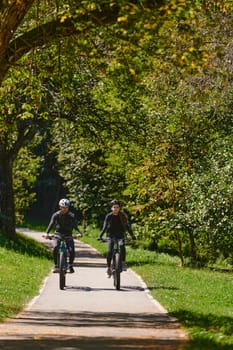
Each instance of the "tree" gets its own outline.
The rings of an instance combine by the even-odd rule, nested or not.
[[[128,164],[136,142],[140,142],[140,137],[144,133],[143,124],[144,108],[140,98],[143,88],[130,82],[131,74],[123,68],[117,70],[117,74],[110,68],[111,74],[104,76],[100,76],[97,63],[95,68],[86,61],[82,63],[80,62],[70,83],[76,92],[73,100],[69,98],[70,106],[69,110],[73,117],[72,123],[58,120],[54,125],[54,140],[57,144],[60,173],[64,179],[72,202],[84,211],[92,212],[95,217],[101,213],[102,207],[109,203],[110,199],[118,196],[123,199],[123,192],[125,188],[125,178]],[[120,79],[121,83],[118,82],[114,74]]]
[[[79,49],[76,53],[84,58],[92,57],[93,62],[101,61],[102,53],[107,58],[102,67],[102,75],[107,71],[107,65],[117,75],[119,71],[124,70],[126,75],[120,74],[120,78],[127,76],[127,84],[134,86],[136,80],[143,75],[143,69],[148,66],[147,59],[154,55],[158,58],[164,58],[163,68],[166,73],[170,67],[176,65],[180,72],[198,73],[201,66],[208,67],[209,58],[208,51],[209,46],[204,40],[203,29],[209,18],[210,22],[215,19],[210,10],[210,2],[171,0],[149,1],[143,0],[139,2],[122,0],[118,2],[108,1],[101,1],[97,3],[92,1],[55,1],[52,5],[44,1],[21,1],[1,2],[0,23],[0,83],[2,83],[2,101],[7,100],[8,105],[7,109],[2,108],[0,119],[1,136],[0,151],[1,168],[0,191],[1,202],[0,207],[3,226],[8,234],[13,234],[14,218],[14,207],[12,199],[12,168],[13,162],[21,145],[26,144],[31,136],[36,132],[43,121],[49,118],[61,117],[73,121],[73,114],[67,102],[75,93],[64,95],[65,90],[58,86],[50,86],[53,67],[46,62],[39,59],[40,55],[53,43],[57,46],[57,51],[52,52],[50,58],[57,54],[59,67],[63,66],[65,52],[61,52],[65,42],[63,38],[70,37],[71,46],[78,43]],[[20,86],[20,97],[21,105],[15,108],[14,95],[10,104],[10,96],[5,95],[5,90],[10,94]],[[227,1],[215,2],[225,15],[230,22],[230,6]],[[212,50],[213,57],[222,52],[218,47]],[[13,83],[13,87],[10,91],[12,77],[16,77],[19,81]],[[18,73],[24,71],[25,77],[20,85],[21,77]],[[63,76],[59,84],[68,85],[69,78],[64,82]],[[25,87],[25,81],[29,81],[30,91]],[[37,87],[35,95],[32,82],[36,82]],[[115,82],[120,86],[122,80],[116,78]],[[134,132],[133,127],[134,123],[128,123],[131,127],[130,131]],[[203,9],[208,11],[208,16],[204,17]],[[62,97],[62,101],[57,101],[57,96]],[[103,121],[97,118],[96,124]],[[127,101],[127,91],[124,100]],[[130,112],[126,107],[124,112]],[[49,104],[49,111],[45,110]],[[5,199],[7,193],[9,198]]]
[[[30,0],[24,0],[20,1],[7,1],[1,2],[0,21],[0,84],[2,84],[1,97],[2,102],[6,97],[6,90],[10,95],[10,88],[13,88],[11,84],[7,86],[6,81],[6,77],[8,72],[8,84],[11,83],[11,77],[17,72],[16,67],[26,54],[30,53],[34,49],[50,43],[52,40],[56,40],[73,35],[77,35],[81,36],[88,32],[94,31],[110,23],[116,22],[121,10],[127,3],[134,6],[133,3],[125,1],[120,2],[119,6],[111,2],[102,1],[96,4],[91,1],[85,1],[81,2],[71,1],[65,3],[61,2],[60,7],[56,1],[53,7],[45,2],[37,2]],[[37,100],[34,107],[29,111],[24,109],[30,109],[32,101],[29,104],[22,101],[21,108],[14,108],[15,100],[13,95],[12,108],[2,108],[0,118],[0,128],[1,132],[0,147],[0,204],[1,226],[9,235],[14,234],[15,230],[12,171],[14,162],[21,147],[25,145],[35,134],[38,126],[44,118],[44,113],[38,113],[41,107]],[[34,56],[33,54],[31,64],[28,64],[32,70],[28,72],[28,78],[33,69],[33,77],[37,76],[37,68],[33,60]],[[22,88],[20,99],[25,99],[28,92],[25,86],[23,93]],[[9,135],[13,135],[10,137],[11,143],[8,140]],[[18,88],[16,83],[14,88]],[[29,92],[33,94],[33,89]],[[30,61],[30,54],[28,58]]]
[[[37,80],[32,77],[28,77],[28,74],[19,69],[18,73],[22,81],[18,81],[17,76],[13,77],[9,75],[4,81],[0,89],[0,99],[1,103],[0,112],[0,128],[1,132],[0,141],[0,201],[1,227],[10,235],[14,234],[15,230],[15,212],[13,186],[13,166],[16,159],[21,148],[31,141],[40,128],[40,123],[43,117],[43,113],[40,100],[41,91]]]
[[[195,173],[207,156],[210,143],[222,135],[222,128],[230,124],[231,116],[226,117],[228,106],[220,103],[228,93],[231,79],[229,63],[229,46],[226,53],[221,39],[231,28],[231,13],[225,13],[226,8],[217,7],[209,14],[210,2],[206,12],[201,13],[201,7],[196,7],[198,17],[193,16],[191,2],[171,1],[169,5],[161,8],[164,13],[174,12],[174,16],[169,17],[162,27],[160,16],[156,25],[165,33],[158,35],[156,29],[150,32],[156,35],[147,39],[139,34],[129,48],[121,44],[108,56],[109,66],[106,72],[108,78],[103,79],[93,87],[93,97],[91,105],[95,110],[86,112],[86,126],[91,119],[91,127],[92,135],[86,137],[99,139],[103,134],[108,141],[99,146],[98,154],[105,155],[105,162],[101,164],[96,155],[97,145],[85,140],[84,144],[89,146],[89,151],[79,149],[75,144],[66,152],[67,147],[61,147],[61,158],[65,163],[62,173],[70,183],[77,184],[77,187],[70,185],[70,194],[76,187],[84,205],[91,203],[88,196],[91,190],[90,179],[99,175],[98,182],[103,190],[107,184],[101,174],[113,174],[117,176],[114,186],[109,186],[112,193],[116,193],[130,201],[131,209],[140,213],[145,226],[149,227],[144,237],[153,241],[167,237],[168,242],[176,242],[182,260],[188,244],[193,260],[196,258],[194,231],[186,226],[182,227],[180,212],[185,213],[185,201],[189,184],[188,177]],[[129,149],[124,132],[125,127],[132,147],[132,157],[128,158],[123,154],[119,154],[120,146],[125,145],[124,152]],[[114,172],[113,163],[117,160],[118,164],[124,164],[124,190],[115,184],[122,182],[122,171]],[[128,19],[124,17],[125,43],[134,32],[129,30]],[[82,135],[83,129],[79,116],[75,124],[79,130],[74,138]],[[135,105],[138,109],[138,113],[131,107],[134,97],[141,103]],[[136,51],[133,43],[138,42],[140,36],[141,44]],[[85,168],[84,177],[80,169],[82,164]],[[158,38],[161,44],[156,47],[155,42]],[[79,156],[77,161],[73,160],[74,154]],[[144,82],[139,89],[141,77]],[[69,166],[71,159],[75,167]],[[228,38],[224,36],[227,48]],[[68,168],[73,173],[70,178]],[[100,129],[109,124],[106,130]],[[146,50],[144,56],[142,47]],[[146,106],[143,112],[142,104]],[[90,163],[93,167],[85,166]],[[96,200],[101,199],[95,195]],[[152,69],[149,69],[149,61]],[[138,89],[138,95],[134,92]],[[107,83],[110,78],[111,84]],[[143,73],[145,66],[147,70]],[[107,153],[103,148],[108,149]]]

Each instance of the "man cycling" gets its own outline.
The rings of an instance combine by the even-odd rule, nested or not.
[[[107,274],[109,278],[112,274],[111,267],[111,263],[113,252],[114,243],[112,239],[125,239],[125,232],[128,231],[134,241],[136,238],[128,221],[126,214],[120,210],[120,204],[118,200],[114,199],[111,203],[111,212],[106,215],[103,225],[102,229],[99,235],[98,240],[102,239],[104,233],[107,232],[107,237],[110,238],[108,242],[107,249]],[[127,270],[127,266],[125,262],[126,254],[125,244],[120,246],[122,259],[122,268],[125,272]]]
[[[69,269],[70,273],[74,273],[73,263],[74,261],[75,255],[74,240],[72,234],[73,228],[80,238],[81,234],[77,226],[75,215],[69,210],[70,204],[68,199],[64,198],[59,201],[60,210],[55,212],[51,217],[50,222],[47,228],[45,238],[48,239],[49,237],[49,233],[54,226],[55,228],[55,234],[53,240],[53,253],[54,267],[52,271],[55,273],[59,271],[57,263],[58,257],[59,236],[65,238],[69,252]]]

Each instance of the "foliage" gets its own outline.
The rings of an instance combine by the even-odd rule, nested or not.
[[[140,34],[134,38],[135,30],[133,16],[122,16],[121,21],[122,27],[113,26],[115,33],[121,32],[120,40],[114,44],[112,40],[114,32],[109,39],[105,32],[97,40],[97,46],[107,57],[109,65],[102,75],[103,59],[94,59],[95,65],[90,68],[89,62],[93,62],[93,58],[86,59],[82,66],[87,74],[77,70],[77,75],[72,78],[72,85],[76,87],[78,116],[74,117],[72,124],[64,123],[56,126],[57,140],[62,134],[65,141],[60,144],[59,153],[60,173],[66,180],[68,191],[73,201],[92,214],[92,218],[101,215],[101,211],[111,197],[120,197],[132,214],[137,234],[145,240],[145,245],[153,249],[162,249],[179,252],[182,264],[185,256],[190,256],[194,260],[199,259],[203,253],[196,249],[196,231],[192,225],[188,226],[184,224],[183,216],[192,215],[187,206],[187,199],[190,195],[190,179],[199,177],[200,169],[211,168],[209,154],[209,150],[221,138],[231,134],[232,115],[230,111],[231,101],[231,67],[227,64],[229,53],[219,40],[222,35],[228,43],[227,32],[230,28],[230,8],[224,18],[222,8],[216,8],[214,13],[202,12],[198,2],[174,2],[161,7],[157,21],[152,27],[148,17],[148,27],[151,35],[143,37],[141,24],[145,19],[138,23],[137,28]],[[207,236],[199,225],[199,234],[206,260],[210,259]],[[89,89],[82,95],[79,80],[83,82],[83,78]],[[152,41],[159,38],[158,46],[152,48]],[[222,253],[222,249],[215,249],[217,255]],[[83,102],[81,107],[78,96],[82,97]],[[208,207],[208,201],[204,200],[203,206]],[[165,14],[169,15],[167,20],[163,21]],[[218,30],[213,32],[213,23]],[[123,44],[130,42],[128,49]],[[212,171],[209,177],[215,175]]]
[[[200,257],[213,263],[218,256],[224,256],[232,265],[232,249],[233,245],[232,234],[232,212],[233,208],[232,195],[232,143],[231,138],[226,138],[216,142],[211,151],[206,166],[201,168],[197,173],[190,178],[189,183],[189,191],[186,200],[186,213],[181,214],[180,220],[186,228],[191,227],[194,231],[196,244]]]
[[[125,187],[125,176],[129,162],[135,158],[135,142],[141,142],[139,130],[143,130],[143,115],[145,111],[140,99],[140,94],[143,88],[139,86],[135,89],[127,84],[128,72],[118,71],[122,78],[121,91],[114,83],[118,84],[117,80],[105,78],[98,74],[99,64],[95,68],[89,65],[89,59],[84,62],[80,62],[76,69],[76,74],[72,77],[71,86],[75,87],[76,97],[72,102],[68,96],[69,92],[60,92],[65,99],[69,112],[73,117],[72,123],[64,121],[56,123],[54,130],[55,140],[58,144],[60,173],[66,181],[68,191],[72,201],[84,211],[92,209],[96,216],[99,212],[98,207],[105,205],[112,198],[120,195]],[[72,161],[73,166],[69,167]],[[87,87],[86,91],[83,86]]]
[[[55,165],[66,184],[66,190],[76,207],[80,207],[85,217],[96,219],[100,216],[104,205],[113,197],[120,197],[136,223],[135,229],[151,249],[166,249],[179,252],[182,264],[186,255],[194,259],[213,260],[221,257],[229,242],[226,258],[230,258],[230,216],[219,209],[224,203],[228,214],[231,209],[231,186],[223,180],[223,171],[216,164],[216,144],[220,144],[220,140],[230,137],[232,130],[232,46],[230,34],[232,30],[232,6],[230,1],[185,1],[179,0],[165,1],[102,1],[84,1],[52,2],[50,6],[45,2],[18,2],[13,4],[16,16],[7,10],[7,2],[1,10],[1,36],[0,59],[1,97],[0,129],[1,133],[0,166],[8,171],[0,182],[1,200],[1,218],[7,222],[14,217],[14,208],[11,199],[12,165],[20,150],[39,130],[51,136],[49,157],[54,154]],[[216,176],[215,186],[208,186],[208,180]],[[209,242],[213,229],[212,222],[219,227]],[[220,154],[228,152],[224,143],[219,149]],[[212,204],[215,191],[220,195],[215,198],[217,209]],[[224,240],[219,241],[220,229],[224,234]],[[7,186],[10,199],[3,195]],[[229,198],[223,203],[223,197]]]
[[[27,148],[22,148],[20,151],[18,156],[14,165],[14,189],[15,197],[14,202],[15,200],[16,217],[17,223],[22,223],[24,219],[24,214],[26,210],[35,200],[35,193],[31,190],[35,184],[38,175],[38,171],[41,163],[41,158],[37,157]]]

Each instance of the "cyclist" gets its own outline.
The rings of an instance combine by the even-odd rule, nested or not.
[[[107,232],[107,236],[109,239],[107,247],[107,274],[109,278],[112,274],[111,267],[111,263],[113,251],[114,241],[110,238],[124,239],[125,237],[125,232],[128,231],[134,241],[136,238],[129,223],[126,215],[120,208],[120,202],[115,199],[111,201],[111,211],[105,217],[102,229],[97,240],[101,240],[105,232]],[[120,246],[122,259],[122,270],[127,271],[127,266],[125,262],[126,255],[126,251],[124,242],[123,240],[123,245]]]
[[[55,212],[51,217],[50,222],[47,228],[45,238],[48,239],[49,237],[49,233],[54,226],[55,228],[55,236],[53,239],[53,253],[54,267],[52,271],[55,273],[59,271],[57,263],[58,250],[59,240],[59,236],[65,237],[65,238],[69,252],[69,269],[70,273],[74,273],[73,263],[74,261],[75,255],[74,240],[72,234],[73,228],[78,236],[78,238],[82,236],[77,226],[75,215],[69,210],[70,206],[70,200],[64,198],[59,201],[59,206],[60,210]]]

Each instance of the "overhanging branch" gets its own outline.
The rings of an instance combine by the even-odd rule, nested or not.
[[[88,30],[97,26],[102,26],[116,21],[119,9],[116,5],[110,9],[109,7],[103,8],[101,10],[92,12],[76,18],[67,18],[62,21],[59,19],[43,24],[23,34],[12,41],[0,59],[0,85],[9,68],[15,64],[22,56],[34,48],[47,44],[53,40],[77,34],[83,34]],[[77,24],[81,24],[81,26],[77,26]]]
[[[10,66],[19,60],[24,54],[28,52],[32,49],[46,44],[52,40],[73,35],[73,34],[77,33],[77,29],[75,27],[73,23],[69,18],[63,22],[56,20],[39,26],[25,33],[17,38],[11,43],[6,51],[5,58]]]

